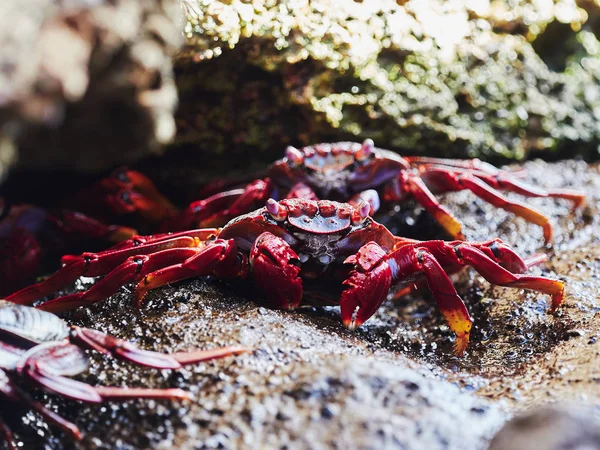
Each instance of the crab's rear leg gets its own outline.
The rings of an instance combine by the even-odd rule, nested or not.
[[[554,310],[560,306],[564,297],[564,285],[561,281],[541,276],[536,276],[512,272],[509,265],[504,262],[502,254],[495,258],[491,257],[483,252],[477,244],[461,243],[453,248],[453,252],[461,263],[472,267],[489,282],[496,285],[510,287],[517,287],[529,289],[547,294],[551,296],[551,309]],[[541,263],[541,258],[537,257],[533,259],[524,261],[525,267],[525,271],[531,263],[531,265]]]
[[[485,201],[499,208],[501,208],[542,227],[545,243],[550,242],[552,238],[552,227],[547,217],[538,211],[522,203],[506,198],[494,188],[476,176],[467,172],[462,172],[456,173],[449,169],[428,168],[422,176],[440,191],[458,191],[466,189],[469,190]]]
[[[398,180],[402,192],[410,193],[420,205],[422,205],[453,239],[466,240],[462,230],[462,226],[458,220],[448,209],[441,205],[422,179],[417,176],[402,174]]]
[[[181,352],[170,354],[165,354],[141,349],[132,343],[95,330],[73,326],[69,340],[77,345],[92,349],[105,354],[142,366],[160,369],[178,369],[185,365],[195,364],[201,362],[249,352],[246,348],[239,346],[224,347],[208,350],[196,350],[189,352]]]
[[[181,249],[197,247],[203,244],[203,239],[210,239],[218,230],[212,229],[205,230],[196,230],[171,236],[166,235],[155,241],[150,237],[147,243],[136,245],[123,244],[103,252],[95,253],[84,253],[78,256],[68,255],[62,258],[63,267],[44,281],[20,290],[8,296],[5,300],[15,303],[30,305],[36,300],[49,295],[71,284],[81,276],[89,276],[93,277],[107,274],[113,269],[127,260],[130,256],[140,256],[159,252],[168,249]]]
[[[89,403],[100,403],[106,399],[128,399],[139,398],[162,399],[190,399],[189,394],[181,389],[157,389],[135,388],[101,387],[93,387],[84,383],[67,377],[80,373],[87,368],[88,361],[84,352],[76,346],[68,343],[61,342],[48,344],[36,347],[17,367],[17,372],[30,382],[46,390],[68,398]]]
[[[100,239],[109,242],[118,243],[131,238],[137,234],[136,230],[132,228],[116,225],[107,225],[82,213],[65,210],[60,210],[49,214],[48,218],[53,224],[66,233],[75,233],[82,236],[93,239]]]
[[[2,400],[2,405],[6,405],[5,400],[15,404],[21,404],[35,411],[39,414],[48,422],[60,428],[74,439],[80,440],[82,436],[77,426],[50,410],[40,403],[34,400],[30,395],[14,384],[8,377],[4,371],[0,370],[0,400]],[[13,438],[12,433],[8,426],[2,422],[0,416],[0,431],[7,441],[11,449],[16,448],[12,444]]]
[[[507,174],[500,173],[496,176],[480,176],[478,177],[494,188],[501,189],[516,193],[528,197],[555,198],[565,199],[573,202],[573,209],[581,207],[585,202],[585,194],[579,191],[567,189],[540,189],[523,182]]]
[[[164,230],[178,230],[199,227],[221,226],[231,219],[238,216],[249,212],[256,208],[263,206],[267,199],[273,195],[274,191],[273,182],[268,178],[252,181],[244,188],[231,190],[215,194],[205,199],[193,202],[181,213],[163,223],[161,227]]]

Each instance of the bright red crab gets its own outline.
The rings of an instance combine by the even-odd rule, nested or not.
[[[96,387],[68,378],[85,371],[88,366],[88,359],[83,349],[91,349],[137,365],[161,369],[178,369],[184,366],[249,351],[241,347],[230,347],[177,353],[169,355],[140,349],[131,343],[91,329],[69,326],[53,314],[0,300],[0,407],[5,408],[9,404],[17,405],[31,409],[75,439],[81,439],[82,435],[76,425],[66,420],[37,401],[22,387],[24,383],[64,397],[90,403],[100,403],[107,400],[124,400],[138,398],[161,399],[190,399],[190,394],[180,389],[167,389]],[[14,414],[14,409],[5,409],[0,409],[0,448],[4,439],[11,450],[16,450],[13,434],[3,418],[3,414]]]
[[[531,266],[544,260],[543,255],[523,260],[507,245],[498,239],[476,243],[457,241],[417,241],[396,237],[369,216],[370,205],[363,200],[355,207],[350,204],[302,199],[288,199],[277,202],[270,199],[265,207],[234,219],[221,229],[202,229],[170,234],[134,238],[107,251],[63,257],[64,267],[46,280],[11,295],[7,300],[23,304],[29,304],[71,283],[80,276],[106,276],[88,290],[56,298],[39,305],[41,309],[57,312],[101,301],[130,281],[138,282],[135,291],[136,304],[141,305],[148,290],[191,277],[211,275],[224,278],[252,277],[256,285],[264,294],[266,303],[274,308],[293,309],[300,305],[303,295],[322,304],[340,303],[342,323],[350,328],[358,327],[373,315],[386,298],[391,288],[424,284],[428,286],[449,326],[456,335],[455,353],[460,354],[467,348],[472,319],[448,276],[470,265],[490,282],[497,285],[532,289],[552,296],[552,310],[562,303],[564,287],[560,281],[544,277],[523,274]]]
[[[452,238],[465,240],[460,222],[452,213],[438,202],[434,194],[452,191],[469,190],[482,199],[542,227],[545,241],[550,241],[552,237],[552,227],[547,217],[530,206],[503,196],[498,190],[514,192],[527,197],[550,197],[571,200],[576,208],[584,203],[584,193],[572,190],[544,190],[529,185],[520,180],[524,172],[507,172],[478,160],[459,160],[413,157],[402,157],[393,152],[375,147],[372,140],[367,139],[362,144],[351,142],[324,143],[300,148],[288,147],[284,158],[275,162],[267,169],[266,178],[253,181],[245,187],[217,193],[205,199],[194,202],[180,214],[164,221],[163,230],[170,231],[195,227],[220,226],[232,218],[263,205],[268,198],[290,198],[327,199],[346,202],[356,205],[364,198],[371,204],[371,215],[380,208],[380,198],[386,205],[395,204],[411,198],[423,206]],[[216,187],[226,186],[226,183],[215,183]]]

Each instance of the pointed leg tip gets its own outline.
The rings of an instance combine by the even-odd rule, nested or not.
[[[543,227],[543,229],[544,243],[547,245],[552,243],[553,237],[553,230],[552,226],[549,224]]]
[[[557,311],[557,310],[561,305],[564,299],[564,289],[563,287],[563,291],[557,294],[554,294],[550,297],[552,298],[550,311],[553,313]]]
[[[171,389],[165,390],[168,392],[169,398],[174,400],[191,401],[193,400],[193,397],[191,393],[182,389],[174,388],[175,389]]]
[[[467,348],[469,343],[469,338],[470,338],[469,334],[466,334],[462,336],[457,335],[455,341],[453,350],[455,355],[459,357],[463,356],[463,355]]]
[[[241,346],[232,346],[230,347],[226,347],[226,350],[230,352],[230,355],[234,355],[247,354],[253,353],[254,350],[252,348]]]

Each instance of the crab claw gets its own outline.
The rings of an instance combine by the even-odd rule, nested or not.
[[[299,276],[300,268],[296,265],[299,261],[299,257],[283,239],[265,231],[257,238],[251,250],[250,259],[256,284],[261,288],[269,301],[274,307],[284,309],[293,309],[300,305],[302,295],[302,283]]]
[[[354,329],[360,326],[374,314],[386,298],[392,282],[392,272],[387,260],[387,256],[384,250],[375,242],[367,242],[356,254],[349,257],[345,260],[345,264],[354,264],[354,268],[347,279],[342,283],[349,287],[343,291],[340,299],[341,317],[343,324],[350,329]]]

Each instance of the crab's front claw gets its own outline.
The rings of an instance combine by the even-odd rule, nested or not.
[[[344,325],[351,329],[359,327],[375,313],[387,296],[392,282],[392,272],[387,260],[387,256],[384,250],[375,242],[369,242],[360,248],[358,252],[345,260],[345,264],[353,264],[354,268],[343,284],[349,287],[342,292],[340,301],[341,313],[341,318]]]
[[[283,239],[265,231],[257,238],[251,250],[250,261],[256,283],[265,294],[270,304],[277,308],[286,309],[293,309],[300,305],[302,294],[302,282],[299,276],[300,268],[298,267],[299,257]]]

